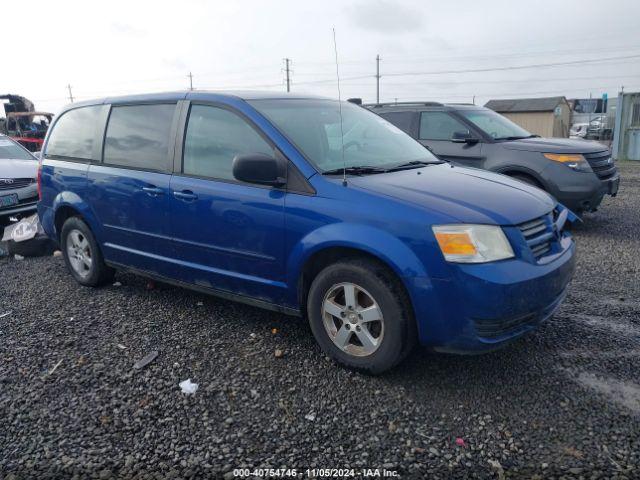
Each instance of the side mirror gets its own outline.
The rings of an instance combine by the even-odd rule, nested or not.
[[[243,182],[263,185],[280,186],[286,184],[286,165],[284,161],[261,153],[251,153],[253,154],[237,155],[233,160],[232,169],[233,175],[236,179]]]
[[[451,140],[454,143],[461,143],[474,144],[479,142],[478,138],[473,137],[471,133],[467,131],[457,131],[453,133]]]
[[[41,158],[41,151],[35,151],[37,152],[32,152],[32,155],[38,159],[39,161]]]

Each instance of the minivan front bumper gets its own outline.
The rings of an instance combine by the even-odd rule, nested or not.
[[[454,278],[442,280],[417,281],[413,290],[414,309],[418,324],[421,343],[436,350],[460,353],[480,353],[498,348],[532,330],[551,316],[560,305],[565,296],[575,268],[575,244],[569,234],[564,234],[560,241],[560,251],[544,263],[534,263],[518,258],[493,263],[460,265],[455,268]]]

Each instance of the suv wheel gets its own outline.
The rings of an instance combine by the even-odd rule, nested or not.
[[[61,234],[61,247],[66,265],[69,270],[78,283],[87,286],[95,287],[110,282],[113,278],[114,274],[114,270],[105,264],[100,250],[94,236],[89,228],[84,221],[77,217],[71,217],[64,223]]]
[[[415,342],[414,324],[408,298],[398,281],[382,266],[374,262],[360,259],[354,259],[329,266],[319,273],[312,283],[308,298],[308,314],[311,328],[317,341],[326,354],[347,367],[375,374],[389,369],[398,363],[409,353]]]

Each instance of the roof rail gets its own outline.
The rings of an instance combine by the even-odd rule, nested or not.
[[[383,102],[379,103],[367,104],[365,106],[371,107],[396,106],[408,106],[412,105],[427,106],[443,106],[443,104],[438,102],[430,102],[410,101],[405,102]]]

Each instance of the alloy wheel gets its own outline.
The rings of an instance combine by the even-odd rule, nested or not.
[[[67,255],[72,268],[79,275],[84,278],[90,274],[93,260],[93,257],[90,244],[85,235],[79,229],[73,229],[68,233],[66,243]]]
[[[363,288],[353,283],[346,282],[332,286],[325,296],[322,306],[323,323],[327,333],[335,345],[347,354],[361,357],[373,354],[380,347],[384,333],[384,322],[382,311],[373,296]]]

